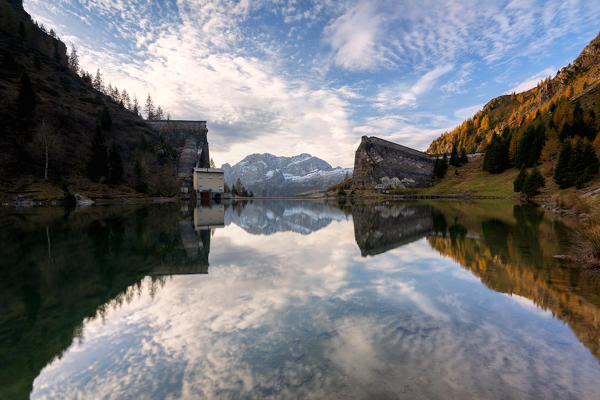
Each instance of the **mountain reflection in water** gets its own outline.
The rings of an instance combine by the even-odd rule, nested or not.
[[[2,212],[0,345],[0,398],[132,398],[345,397],[504,398],[598,398],[600,373],[600,281],[596,275],[563,265],[551,256],[565,252],[569,228],[533,207],[500,202],[345,205],[339,209],[319,202],[274,200],[201,205],[163,205],[132,208],[95,207],[74,211],[51,209]]]

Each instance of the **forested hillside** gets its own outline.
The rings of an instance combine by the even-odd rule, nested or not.
[[[117,192],[139,192],[155,195],[171,195],[175,193],[175,154],[154,131],[149,128],[138,113],[130,111],[122,102],[104,93],[90,75],[78,70],[76,52],[68,54],[66,46],[53,32],[35,23],[23,9],[21,0],[0,0],[0,99],[0,118],[1,122],[0,143],[0,191],[6,194],[25,193],[35,198],[42,191],[57,188],[74,191],[91,191],[96,193]]]
[[[537,124],[540,118],[552,120],[547,137],[551,139],[567,135],[579,134],[578,130],[582,129],[581,134],[593,141],[600,127],[600,103],[598,86],[600,82],[600,35],[598,35],[581,53],[573,63],[561,69],[555,77],[544,80],[537,87],[522,93],[514,93],[494,98],[472,117],[450,132],[446,132],[432,142],[427,151],[432,154],[449,153],[454,145],[469,152],[485,151],[494,133],[500,134],[507,128],[513,131],[510,144],[511,160],[515,157],[520,140],[529,126]],[[597,142],[596,147],[600,146]]]
[[[470,152],[485,152],[482,169],[492,174],[498,174],[512,167],[521,171],[512,184],[514,191],[523,193],[529,197],[537,195],[552,181],[560,190],[571,187],[584,188],[598,174],[600,163],[596,154],[600,148],[600,52],[600,34],[582,52],[573,63],[559,71],[556,76],[540,82],[537,87],[522,93],[503,96],[493,99],[478,113],[451,132],[443,134],[430,145],[428,152],[433,154],[450,153],[456,154],[458,150]]]

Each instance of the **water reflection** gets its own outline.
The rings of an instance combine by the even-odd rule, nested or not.
[[[400,396],[432,398],[598,398],[600,370],[598,347],[600,297],[598,279],[574,269],[561,266],[552,256],[564,250],[567,227],[544,216],[539,209],[495,202],[459,203],[348,205],[343,211],[321,203],[276,201],[179,206],[167,205],[129,209],[92,208],[75,212],[35,210],[1,216],[4,228],[0,232],[2,262],[0,340],[0,398],[53,398],[234,398],[245,397],[396,398]]]
[[[249,202],[237,202],[227,207],[225,219],[227,225],[233,223],[242,228],[247,232],[252,234],[269,235],[279,232],[290,231],[306,235],[326,227],[333,221],[340,221],[346,218],[345,214],[340,210],[324,203],[306,200],[257,200]]]

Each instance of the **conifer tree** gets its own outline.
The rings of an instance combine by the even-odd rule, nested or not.
[[[132,109],[131,111],[137,116],[141,115],[140,114],[140,110],[139,103],[137,98],[138,97],[134,95],[134,98],[132,104]]]
[[[554,169],[553,179],[562,189],[567,188],[573,185],[572,177],[569,170],[570,161],[571,157],[572,149],[570,142],[567,142],[562,146],[557,163]]]
[[[161,107],[162,106],[158,106],[155,113],[155,119],[158,120],[163,120],[164,116],[164,113]]]
[[[585,139],[580,139],[573,147],[570,142],[563,144],[559,156],[557,163],[554,169],[554,174],[553,179],[562,189],[575,185],[579,188],[583,187],[585,183],[592,179],[598,172],[600,163],[592,145]]]
[[[93,80],[92,84],[95,89],[101,92],[104,92],[105,88],[104,89],[104,84],[101,72],[100,71],[98,67],[95,78]]]
[[[121,93],[121,101],[123,105],[126,109],[131,111],[132,109],[131,100],[129,96],[129,95],[125,89],[123,89]]]
[[[79,60],[78,56],[77,51],[74,45],[72,45],[71,50],[71,52],[68,58],[68,65],[71,70],[75,73],[79,73]]]
[[[451,154],[449,164],[450,162],[450,165],[458,167],[459,165],[459,160],[458,153],[457,149],[456,144],[453,144]]]
[[[134,165],[134,184],[136,191],[143,193],[147,192],[148,188],[146,183],[143,169],[139,160],[136,160],[135,164]]]
[[[537,162],[541,154],[541,151],[545,143],[545,129],[544,125],[540,124],[536,126],[529,126],[524,133],[519,142],[518,148],[515,157],[515,166],[520,168],[523,164],[527,167],[533,167]]]
[[[494,133],[486,149],[483,164],[483,170],[492,173],[499,173],[509,168],[509,137],[501,137]]]
[[[440,179],[444,177],[446,173],[448,166],[447,160],[447,156],[444,154],[443,158],[436,158],[435,162],[434,163],[434,175],[435,177]]]
[[[463,148],[460,155],[459,161],[461,165],[467,164],[468,162],[468,157],[465,148]]]
[[[151,97],[150,94],[148,94],[145,105],[146,119],[149,120],[154,120],[155,118],[154,105]]]
[[[109,176],[108,181],[112,184],[118,184],[122,182],[123,178],[123,163],[120,154],[120,150],[119,146],[115,143],[113,143],[109,152],[108,158],[109,164]]]
[[[520,171],[513,183],[514,192],[521,192],[524,186],[525,181],[527,178],[528,174],[525,166],[522,166]]]
[[[112,126],[112,119],[109,111],[106,105],[104,105],[100,114],[99,120],[100,122],[101,128],[104,130],[110,130]]]
[[[545,187],[545,180],[537,168],[534,167],[531,173],[527,175],[527,176],[522,185],[521,192],[525,193],[528,197],[532,197],[538,194],[540,188]]]
[[[23,72],[20,83],[21,84],[19,94],[17,100],[17,112],[20,117],[26,117],[30,115],[33,111],[36,105],[35,94],[31,82],[27,73]]]
[[[108,159],[104,136],[101,129],[100,124],[97,124],[96,130],[91,142],[91,156],[88,165],[88,175],[91,180],[98,183],[104,176],[105,179],[108,175]]]

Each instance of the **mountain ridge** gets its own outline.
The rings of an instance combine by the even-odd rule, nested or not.
[[[501,95],[491,99],[480,111],[449,132],[445,132],[433,140],[426,152],[432,154],[450,153],[453,145],[462,148],[471,153],[484,151],[494,133],[501,133],[504,128],[519,128],[528,120],[532,119],[538,111],[546,112],[552,103],[563,96],[567,97],[570,102],[579,102],[584,109],[591,109],[595,104],[596,97],[600,91],[600,32],[580,53],[572,63],[560,69],[554,77],[544,79],[535,87],[524,92]]]
[[[222,165],[225,175],[225,181],[230,187],[234,185],[238,178],[245,187],[256,195],[263,196],[277,196],[296,195],[313,189],[324,189],[343,180],[346,174],[352,175],[352,168],[333,167],[325,161],[308,153],[304,153],[294,156],[277,156],[270,153],[254,153],[247,156],[239,162],[233,165],[226,163]]]

